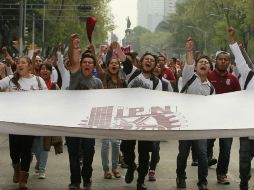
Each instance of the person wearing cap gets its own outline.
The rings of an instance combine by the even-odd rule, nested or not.
[[[208,78],[214,87],[216,92],[216,94],[220,94],[238,91],[242,90],[241,89],[238,79],[228,71],[228,69],[230,62],[230,55],[229,53],[224,51],[219,51],[221,52],[217,52],[215,60],[216,62],[215,67],[216,67],[213,71],[209,73]],[[217,177],[217,183],[220,184],[225,185],[229,185],[230,183],[227,177],[228,168],[230,159],[230,155],[233,138],[220,138],[219,141],[219,146],[220,148],[218,160],[216,171]],[[208,160],[212,158],[212,151],[215,139],[209,139],[207,143],[208,148],[207,152],[208,156]]]
[[[235,29],[230,27],[229,32],[229,38],[230,44],[229,46],[235,58],[236,67],[237,67],[241,76],[243,83],[241,83],[241,86],[243,90],[250,90],[254,89],[254,84],[253,71],[250,67],[246,60],[249,60],[244,57],[238,44],[235,40]],[[252,150],[254,145],[253,142],[253,137],[240,137],[240,143],[239,158],[239,162],[240,184],[240,190],[247,190],[249,189],[248,184],[248,182],[251,177],[251,163],[253,156],[252,154],[251,156],[251,148]]]
[[[66,142],[69,156],[70,170],[71,174],[70,179],[71,183],[69,185],[69,189],[80,189],[81,176],[83,180],[83,187],[86,189],[91,189],[92,181],[91,182],[93,167],[92,169],[92,164],[95,151],[95,140],[96,139],[92,138],[67,137],[66,138]],[[68,54],[70,62],[69,68],[70,72],[70,81],[69,90],[83,90],[98,89],[102,89],[103,87],[102,83],[100,79],[96,78],[92,75],[94,69],[96,65],[96,58],[90,53],[84,53],[80,57],[82,49],[80,47],[80,40],[79,35],[73,34],[70,39],[69,51]],[[79,153],[79,149],[81,145],[83,157],[83,162],[82,169],[80,168]]]
[[[207,56],[202,56],[198,58],[196,63],[193,54],[193,43],[192,38],[189,37],[186,43],[186,60],[187,62],[184,67],[182,75],[183,87],[181,93],[201,95],[211,95],[215,94],[214,86],[209,82],[208,77],[210,70],[212,64],[210,60]],[[177,158],[177,167],[176,171],[177,175],[176,182],[177,188],[186,188],[186,171],[187,161],[191,147],[194,146],[197,152],[198,162],[198,181],[197,185],[200,190],[208,190],[207,185],[208,168],[207,149],[207,139],[201,139],[197,140],[179,140],[179,152]]]
[[[123,66],[123,70],[126,75],[126,79],[128,82],[128,88],[143,88],[153,90],[162,90],[162,84],[160,80],[156,77],[152,73],[157,63],[156,56],[148,52],[147,52],[140,58],[141,66],[139,70],[134,66],[132,64],[126,57]],[[149,159],[149,152],[152,152],[153,141],[138,141],[138,154],[139,152],[138,167],[137,169],[138,173],[137,186],[137,190],[146,190],[147,188],[144,182],[145,178],[148,173]],[[125,183],[131,183],[134,178],[134,173],[136,169],[135,158],[135,150],[136,140],[123,140],[121,145],[124,157],[124,161],[128,166],[128,168],[125,177]],[[118,45],[117,48],[121,48]]]

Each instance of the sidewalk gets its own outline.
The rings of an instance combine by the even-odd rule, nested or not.
[[[59,190],[68,189],[69,179],[69,171],[68,154],[65,145],[63,154],[56,156],[55,157],[53,149],[50,152],[48,161],[46,174],[47,178],[40,181],[34,173],[35,160],[32,162],[30,171],[29,184],[29,190]],[[161,158],[156,172],[157,180],[156,182],[145,182],[149,190],[176,190],[175,177],[176,179],[176,159],[178,151],[178,142],[176,141],[161,142]],[[119,168],[122,175],[122,179],[115,179],[107,180],[103,178],[103,173],[100,155],[100,148],[101,144],[99,139],[96,142],[96,151],[93,164],[94,171],[92,181],[93,179],[92,190],[136,190],[136,183],[137,175],[135,176],[134,181],[130,184],[125,184],[124,179],[126,169]],[[211,167],[209,170],[208,183],[208,188],[211,190],[222,190],[226,189],[231,190],[238,190],[239,188],[238,158],[239,140],[235,137],[233,144],[231,155],[231,159],[228,176],[231,183],[229,186],[218,185],[216,180],[215,167]],[[16,190],[18,186],[12,183],[12,177],[13,173],[9,156],[8,139],[7,135],[0,134],[0,154],[1,152],[0,161],[0,190]],[[191,155],[189,158],[187,170],[187,190],[197,190],[197,167],[190,166],[191,162]],[[218,154],[218,145],[216,140],[215,149],[214,149],[216,157]],[[253,189],[253,178],[250,182],[251,189]]]

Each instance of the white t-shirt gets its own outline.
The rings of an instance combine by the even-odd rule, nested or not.
[[[25,78],[21,77],[18,81],[19,85],[20,83],[20,88],[18,89],[14,83],[10,80],[13,78],[13,75],[11,75],[6,77],[1,80],[0,81],[0,90],[11,91],[25,91],[36,90],[40,90],[39,87],[39,83],[36,76],[34,76],[30,78]],[[41,85],[41,90],[47,90],[47,87],[44,81],[41,77],[38,77],[39,80]]]
[[[58,74],[56,69],[54,69],[56,68],[52,66],[52,70],[51,79],[52,83],[55,83],[56,84],[58,80]]]
[[[242,54],[240,49],[237,43],[233,43],[235,44],[230,44],[230,48],[235,58],[235,60],[236,66],[238,70],[241,75],[241,76],[239,81],[242,89],[244,89],[245,82],[247,79],[248,74],[251,70],[246,62],[246,61]],[[246,90],[250,90],[254,89],[254,78],[252,78],[247,86]]]
[[[59,52],[57,52],[58,61],[57,62],[57,66],[59,70],[62,80],[62,85],[61,90],[65,90],[69,88],[70,80],[70,73],[64,66],[63,59],[63,55]]]
[[[128,85],[128,88],[140,88],[149,89],[153,90],[153,82],[149,77],[148,79],[144,77],[144,76],[142,73],[140,74],[133,79],[131,81]],[[155,89],[156,90],[160,90],[161,92],[162,88],[162,83],[159,79],[159,82]],[[126,76],[126,80],[127,79],[129,80],[132,74],[135,72],[136,68],[134,66],[133,69],[131,73]]]

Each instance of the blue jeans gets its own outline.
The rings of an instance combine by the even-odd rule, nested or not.
[[[239,170],[241,183],[248,183],[248,182],[251,177],[251,162],[253,157],[251,155],[251,151],[250,153],[251,148],[253,145],[253,141],[252,141],[247,137],[241,137],[240,140],[239,161]]]
[[[48,158],[48,151],[46,151],[44,150],[43,141],[43,137],[35,137],[34,140],[32,150],[32,152],[34,152],[38,165],[38,169],[40,173],[46,172],[45,171],[45,170]]]
[[[230,155],[231,149],[233,138],[220,138],[219,141],[219,146],[220,148],[218,161],[216,170],[217,176],[222,176],[226,175],[228,171],[228,167],[230,159]]]
[[[81,182],[81,175],[82,177],[84,182],[89,182],[91,177],[92,177],[92,170],[93,172],[92,164],[95,151],[94,147],[95,145],[95,139],[88,138],[70,137],[66,137],[66,141],[69,157],[70,169],[71,177],[70,175],[71,184],[80,184]],[[83,161],[82,170],[80,167],[80,157],[79,152],[80,154],[80,148],[83,156]]]
[[[104,172],[108,172],[109,170],[109,144],[111,141],[112,149],[112,168],[116,169],[118,164],[119,155],[120,149],[120,140],[112,139],[102,139],[101,154],[102,164]]]
[[[207,140],[180,140],[179,143],[179,152],[177,158],[177,167],[176,171],[177,175],[178,178],[185,179],[186,177],[186,171],[187,161],[190,151],[191,146],[195,146],[196,151],[197,149],[198,163],[198,177],[199,183],[207,184],[208,168],[207,149]]]

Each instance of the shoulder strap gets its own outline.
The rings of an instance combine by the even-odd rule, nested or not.
[[[140,74],[141,74],[141,70],[137,69],[136,69],[129,79],[128,82],[128,84],[136,77]]]
[[[163,82],[163,78],[162,80],[161,78],[162,86],[163,91],[168,91],[168,83],[164,81]]]
[[[187,80],[187,82],[183,88],[181,89],[180,93],[182,93],[186,92],[189,87],[194,81],[194,80],[198,77],[194,74],[188,82]]]
[[[210,90],[210,95],[212,95],[213,94],[215,89],[214,88],[212,84],[211,83]]]
[[[40,79],[37,75],[36,78],[38,85],[39,90],[42,90],[42,87]]]
[[[254,72],[252,70],[250,71],[249,72],[246,79],[244,86],[244,89],[245,91],[250,81],[253,77],[254,76]]]
[[[157,89],[156,88],[159,83],[159,81],[160,79],[155,76],[151,76],[150,80],[153,82],[153,90]]]

